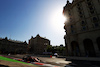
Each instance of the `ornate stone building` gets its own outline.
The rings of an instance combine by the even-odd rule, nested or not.
[[[70,4],[69,0],[67,0],[67,4],[64,6],[63,11],[64,14],[67,19],[65,23],[64,30],[65,28],[66,35],[64,37],[67,50],[67,56],[90,56],[88,57],[99,56],[100,58],[100,0],[73,0],[72,4],[71,2]]]
[[[25,42],[16,41],[7,39],[7,36],[4,40],[4,38],[0,38],[0,53],[3,54],[7,54],[11,53],[12,54],[25,54],[27,51],[27,43]]]
[[[42,52],[46,52],[47,45],[50,45],[50,40],[46,39],[47,38],[40,37],[39,33],[37,36],[33,38],[32,36],[31,39],[30,38],[28,46],[29,52],[29,53],[34,54],[39,54],[37,55],[42,54],[44,53]]]

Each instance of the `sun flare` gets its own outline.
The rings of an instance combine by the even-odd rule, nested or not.
[[[53,12],[51,19],[52,17],[51,21],[52,19],[52,26],[59,29],[59,28],[63,28],[64,24],[66,20],[66,19],[63,14],[61,9],[58,9],[60,10],[55,10],[57,11]]]

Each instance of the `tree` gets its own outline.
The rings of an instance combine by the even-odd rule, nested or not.
[[[52,52],[52,45],[47,45],[47,52]]]
[[[7,36],[6,38],[5,36],[5,40],[8,40]]]

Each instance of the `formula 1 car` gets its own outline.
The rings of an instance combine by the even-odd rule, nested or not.
[[[37,58],[27,55],[22,58],[22,59],[27,62],[39,62],[41,61]]]

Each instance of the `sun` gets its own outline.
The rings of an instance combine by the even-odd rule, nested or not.
[[[64,10],[61,9],[57,9],[59,10],[56,10],[52,13],[51,20],[52,27],[58,29],[63,28],[64,24],[66,20],[66,19],[63,14],[62,11]]]

